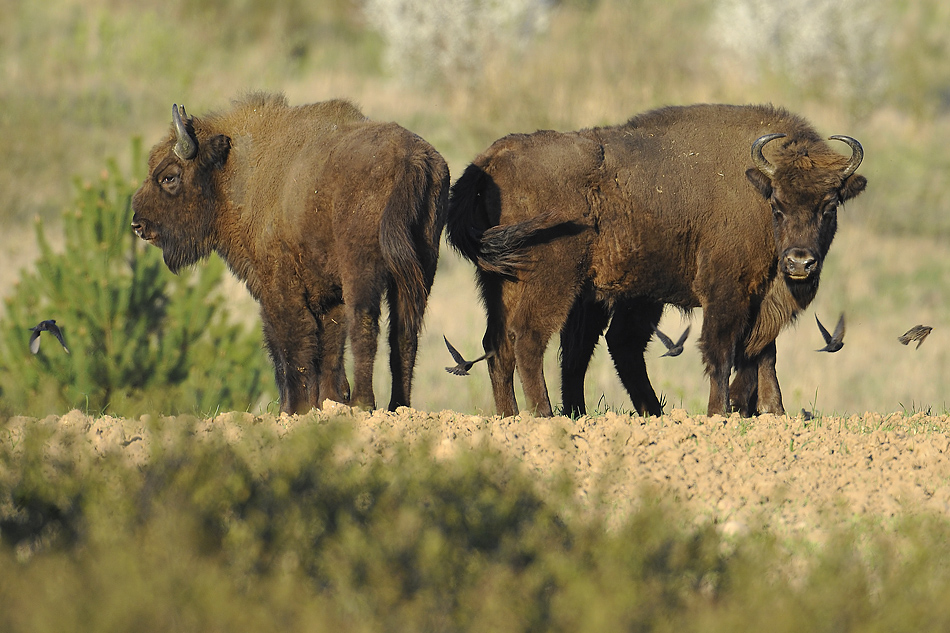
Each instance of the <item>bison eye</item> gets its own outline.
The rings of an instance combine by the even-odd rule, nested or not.
[[[168,173],[159,177],[159,184],[166,192],[172,195],[176,194],[180,187],[180,175],[176,173]]]

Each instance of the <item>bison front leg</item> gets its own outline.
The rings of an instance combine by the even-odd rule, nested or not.
[[[332,307],[320,317],[322,328],[322,352],[320,362],[319,394],[314,394],[315,402],[311,403],[316,407],[322,406],[323,401],[328,399],[335,402],[348,403],[350,396],[350,388],[345,371],[344,355],[347,332],[346,324],[345,307],[341,303]]]
[[[309,390],[317,390],[317,369],[314,363],[314,342],[297,331],[297,337],[287,320],[268,315],[262,308],[262,319],[264,340],[275,368],[275,379],[279,394],[281,412],[289,414],[301,413],[310,408],[307,394]]]
[[[739,412],[742,417],[752,417],[756,412],[758,393],[758,366],[752,363],[737,365],[736,374],[729,388],[731,410]]]
[[[758,413],[771,413],[777,415],[785,414],[781,392],[775,368],[777,355],[775,340],[768,344],[759,356],[757,367],[758,387],[757,409]]]
[[[743,417],[750,417],[757,414],[770,413],[781,415],[785,413],[775,367],[776,361],[776,345],[774,341],[763,349],[761,353],[752,359],[745,360],[737,364],[736,375],[730,386],[730,398],[732,409],[739,412]]]
[[[706,415],[728,415],[730,403],[729,382],[735,359],[736,345],[745,323],[744,315],[748,312],[748,300],[744,299],[741,292],[729,293],[727,289],[719,288],[717,295],[703,306],[704,320],[700,341],[707,374],[710,379],[710,393]]]

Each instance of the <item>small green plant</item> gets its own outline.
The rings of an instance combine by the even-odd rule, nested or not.
[[[0,332],[0,391],[5,413],[42,415],[79,408],[89,412],[131,415],[146,409],[167,412],[209,412],[217,407],[248,409],[259,400],[268,370],[258,337],[241,325],[228,322],[223,296],[217,291],[224,274],[224,264],[216,258],[175,278],[164,266],[159,249],[148,246],[130,231],[131,198],[135,185],[111,160],[96,183],[78,184],[75,202],[62,216],[64,249],[57,253],[46,236],[43,221],[36,221],[36,234],[41,254],[33,269],[24,270],[12,294],[4,300],[6,314]],[[56,319],[71,353],[67,353],[45,332],[38,355],[29,353],[30,328],[45,319]],[[139,142],[133,143],[133,165],[144,165]]]

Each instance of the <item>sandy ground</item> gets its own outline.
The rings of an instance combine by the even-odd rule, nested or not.
[[[849,523],[867,521],[886,526],[891,519],[907,513],[930,512],[950,516],[950,439],[947,416],[868,414],[807,420],[802,416],[762,416],[752,419],[693,416],[679,409],[656,419],[614,414],[581,418],[481,417],[446,411],[433,413],[402,409],[394,413],[357,411],[338,405],[300,417],[227,413],[198,423],[198,436],[221,430],[226,438],[239,440],[250,427],[260,425],[285,441],[291,441],[296,428],[340,417],[353,425],[354,439],[340,451],[344,460],[391,454],[395,446],[421,447],[425,443],[433,447],[436,459],[446,459],[485,443],[521,463],[543,485],[560,472],[572,476],[577,497],[617,522],[646,500],[655,496],[681,504],[697,523],[712,521],[727,533],[740,534],[759,527],[820,542],[829,531]],[[0,441],[16,444],[27,425],[47,425],[57,433],[52,437],[85,436],[97,455],[120,450],[133,464],[146,462],[154,437],[149,429],[176,423],[176,418],[163,418],[158,426],[148,415],[136,420],[87,416],[75,410],[61,418],[10,418]]]

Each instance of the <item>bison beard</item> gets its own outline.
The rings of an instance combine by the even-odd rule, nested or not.
[[[583,377],[597,340],[604,332],[618,373],[639,413],[659,414],[662,409],[646,373],[643,352],[667,303],[687,311],[702,306],[705,318],[699,341],[710,382],[708,414],[725,413],[734,405],[745,413],[784,411],[775,370],[775,338],[815,297],[822,264],[836,232],[838,205],[864,191],[867,179],[854,173],[864,155],[859,143],[848,137],[831,137],[851,145],[851,158],[835,153],[806,121],[786,111],[768,106],[703,105],[665,108],[640,115],[622,125],[564,133],[548,131],[500,138],[468,167],[452,188],[447,226],[449,242],[473,263],[488,319],[484,341],[496,406],[502,416],[517,413],[512,374],[517,366],[530,410],[546,416],[552,412],[540,362],[551,334],[561,331],[563,404],[567,413],[584,412]],[[535,239],[542,229],[560,224],[587,227],[549,240]],[[530,262],[500,275],[493,261],[501,256],[508,262]],[[518,247],[515,254],[491,241],[497,233]]]
[[[217,251],[260,304],[265,343],[274,364],[282,412],[293,413],[317,407],[326,399],[375,407],[372,379],[382,298],[385,293],[390,312],[389,336],[392,389],[389,409],[409,404],[419,332],[437,264],[440,236],[444,225],[450,174],[444,160],[427,142],[395,124],[370,121],[348,101],[336,100],[291,108],[281,95],[252,94],[227,111],[198,119],[173,106],[171,134],[150,151],[148,177],[134,196],[132,226],[137,235],[162,249],[165,263],[174,272]],[[351,395],[342,359],[347,336],[354,356],[355,376]]]

